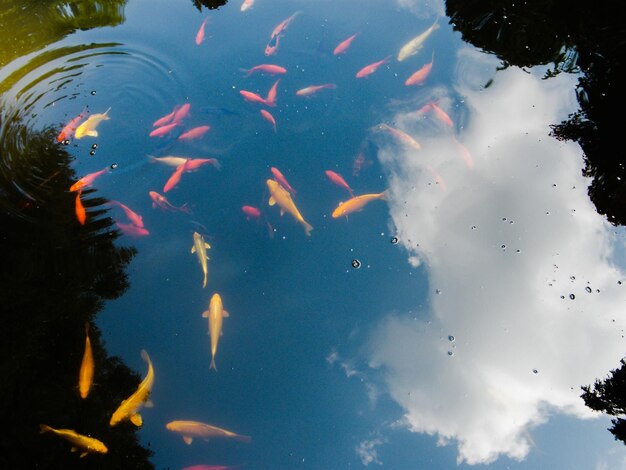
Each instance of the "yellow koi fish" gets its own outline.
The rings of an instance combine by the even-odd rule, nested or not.
[[[333,211],[332,216],[333,218],[337,218],[345,215],[346,216],[350,213],[361,210],[365,205],[374,200],[379,199],[386,200],[387,196],[387,190],[377,194],[366,194],[357,196],[339,204],[337,208]]]
[[[193,239],[194,243],[191,249],[191,254],[196,253],[204,274],[203,287],[206,287],[207,282],[208,270],[208,262],[209,258],[206,253],[206,249],[211,248],[209,244],[205,242],[203,237],[197,232],[193,232]]]
[[[76,129],[74,136],[77,140],[85,136],[97,137],[98,135],[96,128],[102,120],[109,120],[108,113],[111,108],[109,107],[104,113],[100,113],[91,115],[88,119],[79,125]]]
[[[137,389],[128,399],[123,400],[121,404],[113,414],[110,421],[110,425],[114,426],[123,421],[128,419],[136,426],[141,426],[143,421],[141,416],[138,412],[141,407],[145,405],[150,407],[151,403],[147,403],[154,381],[154,373],[151,361],[146,351],[142,349],[141,353],[142,357],[148,364],[148,371],[146,376]]]
[[[209,309],[203,312],[202,317],[209,319],[209,331],[211,342],[211,349],[212,357],[210,365],[210,369],[213,369],[217,371],[215,361],[215,356],[217,349],[219,339],[222,333],[222,322],[223,318],[229,317],[229,313],[225,310],[223,308],[222,300],[219,294],[215,293],[210,300]]]
[[[397,59],[400,62],[404,60],[408,57],[415,54],[422,48],[425,41],[433,31],[440,27],[439,26],[436,20],[428,29],[416,37],[411,40],[402,47],[399,52]]]
[[[86,336],[84,353],[79,372],[79,391],[81,398],[85,399],[89,392],[93,382],[94,368],[94,363],[92,350],[89,335],[89,324],[85,323],[85,332]]]
[[[269,178],[266,182],[271,195],[268,202],[270,206],[277,204],[280,208],[281,217],[286,212],[290,213],[295,219],[303,225],[307,236],[310,236],[310,233],[313,228],[309,223],[305,221],[295,205],[288,191],[283,188],[279,183]]]
[[[74,452],[78,450],[82,450],[80,457],[84,457],[90,453],[99,453],[104,454],[108,452],[108,449],[104,443],[97,439],[79,434],[73,430],[67,429],[56,429],[41,423],[40,428],[41,433],[50,432],[59,436],[71,443],[72,445],[71,451]]]
[[[250,436],[240,435],[230,431],[204,423],[195,421],[187,421],[179,420],[177,421],[172,421],[166,424],[166,428],[171,431],[176,432],[181,434],[185,443],[189,445],[192,443],[194,437],[203,438],[201,439],[207,440],[211,438],[229,438],[248,443],[252,441]]]

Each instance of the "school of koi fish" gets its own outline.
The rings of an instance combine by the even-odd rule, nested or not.
[[[147,195],[151,200],[153,208],[190,214],[192,210],[187,203],[176,206],[164,196],[181,184],[186,174],[209,166],[219,171],[221,165],[216,158],[167,155],[146,155],[149,160],[171,168],[172,172],[161,188],[148,188]],[[204,139],[212,131],[209,123],[189,128],[184,123],[192,111],[192,103],[187,102],[175,106],[166,114],[155,119],[151,129],[147,130],[149,137],[156,139],[173,138],[174,131],[180,131],[175,140]],[[246,77],[256,74],[280,77],[275,80],[265,96],[245,89],[238,90],[241,97],[252,106],[260,105],[259,115],[271,125],[272,132],[278,133],[277,121],[269,110],[278,106],[280,81],[289,74],[285,67],[271,63],[262,63],[245,70]],[[264,178],[269,196],[267,200],[268,207],[278,206],[281,216],[287,212],[304,230],[306,236],[310,236],[314,228],[302,215],[295,202],[297,192],[278,168],[271,167],[271,178]],[[110,427],[126,420],[142,427],[141,408],[151,404],[149,399],[154,379],[154,370],[147,352],[141,351],[142,357],[148,366],[147,374],[134,393],[120,404],[111,414]],[[86,107],[65,125],[57,137],[57,142],[66,144],[71,140],[99,136],[98,126],[115,117],[110,108],[104,112],[90,115]],[[349,198],[338,204],[332,213],[332,219],[340,218],[361,210],[371,201],[388,199],[388,190],[357,195],[343,176],[332,170],[325,170],[325,176],[330,182],[348,193]],[[168,423],[165,428],[181,435],[186,444],[191,444],[193,439],[225,438],[250,443],[250,437],[198,421],[176,420]],[[216,358],[218,343],[222,334],[223,319],[230,317],[218,293],[212,293],[207,310],[200,315],[208,320],[208,333],[210,337],[210,369],[217,371]],[[129,237],[142,237],[150,234],[141,216],[121,201],[111,200],[107,204],[116,210],[115,224],[120,231]],[[79,450],[81,458],[91,453],[106,453],[109,449],[100,441],[68,429],[57,429],[41,424],[41,431],[56,434],[71,443],[73,450]],[[81,199],[83,189],[94,186],[97,179],[109,174],[109,166],[81,177],[68,190],[76,193],[74,208],[77,222],[83,226],[90,216]],[[82,399],[88,399],[93,380],[95,366],[89,338],[89,325],[85,325],[84,355],[80,366],[78,390]],[[276,55],[289,27],[302,12],[298,11],[282,21],[272,30],[264,51],[266,57]],[[192,239],[191,253],[196,255],[202,271],[202,288],[210,284],[207,251],[212,248],[196,230]],[[396,58],[398,62],[406,60],[418,52],[428,38],[439,26],[436,20],[427,29],[405,44],[400,50]],[[371,126],[373,132],[386,132],[400,144],[418,152],[422,148],[416,138],[399,129],[381,123]],[[447,127],[454,127],[453,121],[436,100],[424,104],[416,113],[425,116],[431,112],[434,118]],[[404,86],[421,86],[427,81],[434,64],[434,51],[429,60],[406,79]],[[390,54],[355,71],[355,79],[365,79],[391,63],[394,56]],[[244,203],[240,208],[247,220],[258,222],[265,221],[271,238],[275,230],[265,218],[263,209]],[[329,93],[338,87],[333,83],[311,84],[295,92],[297,96],[310,97],[320,92]],[[359,40],[359,32],[354,32],[331,51],[335,56],[348,54],[353,43]],[[202,46],[211,18],[205,17],[195,35],[195,45]],[[353,161],[353,177],[370,163],[360,152]],[[454,138],[463,161],[470,168],[474,165],[469,151]],[[245,12],[254,6],[254,0],[244,0],[240,10]],[[445,182],[431,169],[441,189],[445,191]],[[235,467],[202,465],[196,468],[231,468]]]

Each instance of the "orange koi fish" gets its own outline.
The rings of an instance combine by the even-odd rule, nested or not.
[[[266,47],[264,52],[266,56],[270,56],[275,54],[277,52],[279,45],[280,37],[282,36],[276,36],[272,38],[271,38]]]
[[[153,127],[160,127],[172,121],[179,107],[177,106],[176,105],[172,112],[167,115],[163,116],[153,123]]]
[[[271,107],[275,107],[276,103],[277,87],[281,79],[279,78],[273,85],[268,92],[268,93],[265,100],[266,104]]]
[[[91,185],[95,179],[103,174],[108,172],[108,167],[101,170],[87,175],[81,178],[68,189],[72,192],[74,191],[78,191],[83,189]]]
[[[320,85],[312,85],[296,91],[296,96],[308,96],[313,94],[323,89],[335,89],[338,87],[332,83],[327,83]]]
[[[354,197],[353,191],[341,175],[335,172],[330,170],[326,170],[325,173],[329,180],[335,184],[345,189],[350,193],[351,197]]]
[[[246,205],[244,205],[243,207],[242,205],[242,210],[246,215],[246,219],[249,220],[252,218],[256,219],[257,221],[260,219],[261,213],[259,209],[255,207]]]
[[[470,169],[474,167],[474,160],[469,150],[454,137],[453,138],[453,139],[455,143],[458,147],[461,153],[461,155],[467,166]]]
[[[355,33],[355,34],[351,36],[337,45],[333,51],[333,55],[337,55],[345,53],[350,46],[352,42],[356,37],[359,33]]]
[[[122,203],[118,201],[114,200],[110,200],[108,204],[114,205],[120,208],[124,211],[126,216],[135,226],[140,227],[144,227],[143,221],[141,216]]]
[[[377,194],[367,194],[354,197],[353,198],[339,204],[337,208],[333,211],[332,216],[333,218],[337,218],[342,216],[346,216],[350,213],[362,210],[365,205],[374,200],[379,199],[386,200],[387,196],[387,190]]]
[[[97,439],[79,434],[75,431],[70,429],[56,429],[44,424],[40,424],[40,431],[42,433],[49,432],[58,435],[72,444],[72,451],[81,450],[80,458],[84,457],[90,453],[96,453],[105,454],[109,451],[104,443]]]
[[[230,431],[214,426],[200,422],[194,421],[188,421],[178,420],[176,421],[172,421],[166,424],[166,428],[171,431],[181,434],[185,443],[189,445],[192,443],[194,437],[206,440],[213,438],[228,438],[248,443],[252,441],[249,436],[240,435]]]
[[[163,192],[167,192],[172,189],[180,182],[183,172],[186,171],[186,166],[189,160],[186,160],[183,164],[179,165],[164,185]]]
[[[240,12],[244,12],[253,6],[254,2],[254,0],[244,0],[240,8]]]
[[[279,204],[281,217],[286,211],[296,219],[296,221],[302,224],[305,230],[306,235],[310,236],[313,227],[305,220],[297,208],[291,197],[290,193],[286,190],[275,180],[268,179],[266,182],[270,193],[270,197],[267,203],[271,206]]]
[[[155,129],[151,132],[149,134],[150,137],[161,137],[171,132],[176,126],[180,125],[180,123],[178,122],[174,122],[169,124],[161,126]]]
[[[405,144],[417,150],[421,150],[421,145],[414,139],[406,133],[400,130],[387,125],[388,124],[381,123],[378,127],[379,129],[384,130],[388,132],[401,141]]]
[[[263,118],[265,119],[273,125],[273,128],[275,133],[277,132],[276,123],[276,122],[272,114],[267,111],[261,108],[260,112]]]
[[[116,222],[116,226],[125,234],[129,236],[135,237],[140,236],[145,236],[149,235],[149,231],[142,226],[142,227],[132,224],[127,224],[119,222]]]
[[[86,212],[85,207],[84,207],[80,198],[82,191],[77,189],[77,193],[75,201],[75,211],[77,219],[81,225],[84,225],[86,221]]]
[[[191,107],[190,103],[185,103],[179,108],[178,108],[173,117],[172,120],[175,123],[180,123],[189,113]]]
[[[284,74],[288,71],[286,68],[277,65],[271,64],[261,64],[251,68],[247,70],[243,70],[247,72],[245,76],[247,77],[251,75],[256,72],[266,73],[271,75]]]
[[[81,398],[85,399],[88,395],[93,382],[94,368],[94,362],[90,339],[89,336],[89,323],[85,322],[85,336],[86,334],[84,353],[79,372],[79,391]]]
[[[271,171],[273,175],[278,182],[283,188],[289,192],[294,195],[296,194],[296,191],[291,187],[286,179],[282,173],[277,168],[273,167],[271,167]]]
[[[220,170],[221,166],[217,159],[213,158],[188,158],[186,165],[186,172],[192,171],[197,169],[201,166],[207,164],[213,165],[216,169]]]
[[[356,73],[356,78],[363,78],[368,76],[375,72],[379,67],[383,65],[388,63],[391,57],[392,56],[387,56],[386,58],[379,61],[373,63],[364,67]]]
[[[205,36],[205,26],[207,22],[209,19],[209,17],[206,17],[202,23],[196,35],[195,40],[196,45],[200,45],[204,40]]]
[[[153,202],[151,207],[155,208],[159,207],[160,209],[168,211],[178,211],[187,213],[191,212],[186,203],[179,207],[173,206],[165,197],[154,191],[149,191],[149,195]]]
[[[434,51],[431,60],[431,62],[427,63],[414,73],[405,81],[405,85],[409,86],[414,85],[423,85],[423,84],[430,73],[432,69],[434,58]]]
[[[202,136],[212,128],[208,125],[204,125],[193,128],[186,132],[182,134],[178,137],[178,140],[188,140],[198,138]]]
[[[59,143],[71,138],[74,134],[79,123],[88,112],[88,109],[85,107],[81,113],[68,122],[68,123],[61,131],[57,137],[57,141]]]
[[[240,90],[240,93],[246,101],[250,102],[254,102],[262,104],[269,106],[271,106],[271,104],[266,101],[267,100],[263,98],[257,94],[249,91],[244,90]]]
[[[279,36],[279,35],[284,33],[289,25],[298,14],[302,12],[298,11],[297,11],[296,12],[286,19],[284,20],[275,27],[271,34],[270,38],[273,38]]]
[[[211,298],[208,311],[207,310],[202,313],[202,318],[209,318],[209,331],[211,342],[211,351],[212,357],[209,369],[217,371],[215,361],[215,355],[217,350],[218,342],[222,333],[222,319],[229,317],[229,313],[224,309],[220,295],[216,293]]]
[[[437,119],[438,119],[449,127],[453,127],[453,122],[447,113],[440,108],[434,101],[432,104],[431,102],[431,108],[434,112]]]

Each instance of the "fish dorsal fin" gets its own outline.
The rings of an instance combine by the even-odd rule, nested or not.
[[[276,204],[276,201],[274,197],[272,196],[271,195],[268,201],[269,206],[272,206]]]
[[[192,254],[196,252],[196,247],[194,246],[196,245],[192,246],[191,251]]]
[[[193,439],[192,437],[188,436],[183,436],[183,439],[186,444],[189,445],[192,443]]]
[[[225,318],[230,316],[228,312],[229,311],[223,310],[222,311],[222,316]]]
[[[142,418],[140,414],[136,413],[136,414],[131,415],[130,420],[133,424],[139,427],[141,427],[143,422]]]
[[[209,310],[207,310],[203,312],[202,315],[203,318],[208,318],[210,313]]]

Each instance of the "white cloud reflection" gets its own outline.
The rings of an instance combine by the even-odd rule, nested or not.
[[[355,449],[355,450],[361,461],[364,466],[374,463],[380,465],[383,463],[378,459],[377,448],[378,447],[386,442],[386,440],[380,437],[376,437],[376,438],[368,440],[362,441]]]
[[[502,454],[521,461],[533,446],[529,432],[557,412],[584,418],[593,416],[580,398],[580,385],[589,384],[617,366],[623,354],[622,317],[626,285],[620,288],[621,269],[612,264],[612,230],[596,212],[585,191],[589,182],[580,175],[583,164],[580,148],[572,142],[559,142],[549,136],[549,124],[558,123],[578,108],[574,97],[575,78],[563,74],[551,80],[513,68],[497,73],[492,87],[482,89],[498,64],[467,48],[459,53],[455,90],[429,90],[439,98],[439,106],[464,127],[455,136],[471,154],[471,160],[453,138],[453,131],[434,117],[432,110],[422,116],[414,111],[424,104],[425,96],[419,96],[409,109],[400,110],[393,118],[394,125],[418,139],[423,150],[417,151],[394,145],[393,137],[377,133],[382,146],[378,157],[389,173],[391,218],[412,264],[421,263],[428,272],[430,288],[429,310],[416,319],[408,315],[389,315],[378,325],[370,343],[369,365],[383,370],[388,393],[404,410],[408,429],[437,436],[440,444],[457,443],[459,463],[490,463]],[[459,96],[465,101],[459,108],[453,106]]]

